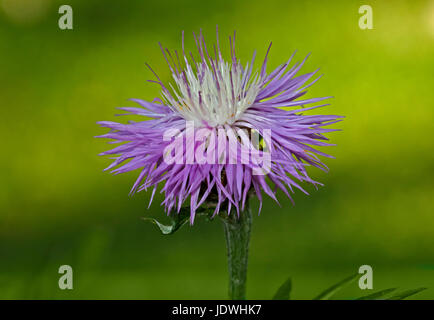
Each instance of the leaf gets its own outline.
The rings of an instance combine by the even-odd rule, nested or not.
[[[186,218],[183,224],[178,224],[178,225],[174,222],[173,221],[171,225],[165,225],[161,223],[157,220],[153,218],[148,218],[144,217],[146,218],[141,218],[145,221],[149,221],[157,225],[162,234],[167,235],[173,234],[175,232],[188,220]]]
[[[288,278],[279,288],[273,297],[272,300],[289,300],[290,296],[290,293],[292,289],[292,283],[291,278]]]
[[[387,299],[388,300],[402,300],[408,297],[416,294],[422,291],[427,289],[428,288],[420,287],[422,288],[413,289],[404,291],[397,294]]]
[[[190,217],[190,207],[182,207],[179,213],[175,213],[170,216],[171,221],[171,225],[166,225],[161,223],[157,220],[153,218],[146,218],[148,217],[141,218],[145,221],[149,221],[157,225],[162,234],[166,235],[170,235],[174,233],[178,230],[184,225],[186,224]],[[206,216],[210,221],[211,219],[210,217],[213,212],[213,210],[207,207],[201,207],[196,210],[196,216]]]
[[[359,277],[359,272],[348,277],[334,285],[324,291],[312,300],[327,300],[331,298],[331,297],[335,295],[335,293]]]
[[[356,300],[380,300],[389,294],[396,290],[396,288],[391,288],[387,289],[375,292],[371,294],[357,298]]]
[[[157,225],[162,234],[166,235],[170,235],[174,233],[184,225],[188,220],[190,215],[189,212],[189,208],[181,208],[180,212],[171,216],[171,224],[169,225],[165,225],[161,223],[157,220],[153,218],[145,218],[147,217],[141,218],[145,221],[149,221]]]

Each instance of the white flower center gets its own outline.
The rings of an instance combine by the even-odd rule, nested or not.
[[[186,65],[185,70],[173,72],[173,77],[175,81],[175,89],[171,84],[172,94],[163,90],[163,95],[168,105],[182,115],[186,120],[194,121],[195,126],[205,126],[215,127],[227,124],[231,125],[238,120],[245,110],[252,105],[261,87],[260,76],[256,73],[251,78],[252,68],[248,63],[244,69],[239,61],[231,64],[223,60],[221,57],[217,60],[200,61],[194,70],[188,60],[184,57]]]

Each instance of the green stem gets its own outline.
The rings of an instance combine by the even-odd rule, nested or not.
[[[240,212],[240,218],[237,217],[237,214],[234,209],[229,216],[223,216],[223,223],[227,247],[228,266],[229,276],[229,298],[233,300],[244,300],[246,297],[246,281],[247,275],[248,253],[252,219],[248,198],[246,202],[245,210]]]

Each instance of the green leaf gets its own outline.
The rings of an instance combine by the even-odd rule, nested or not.
[[[175,232],[183,225],[187,222],[188,219],[185,219],[184,223],[178,224],[173,221],[171,225],[165,225],[161,223],[157,220],[153,218],[141,218],[145,221],[149,221],[157,225],[162,234],[167,235],[173,234]]]
[[[174,233],[179,229],[189,220],[190,214],[189,208],[181,208],[180,212],[176,213],[171,216],[170,217],[171,221],[171,225],[165,225],[161,223],[157,220],[153,218],[142,218],[143,220],[152,222],[153,223],[157,225],[162,234],[166,235],[170,235]]]
[[[292,283],[291,278],[288,278],[279,288],[273,297],[272,300],[289,300],[292,287]]]
[[[408,297],[416,294],[422,291],[427,289],[428,288],[420,287],[422,288],[413,289],[404,291],[397,294],[387,299],[388,300],[402,300]]]
[[[357,298],[356,300],[380,300],[391,293],[397,289],[395,288],[391,288],[387,289],[375,292],[371,294]]]
[[[162,234],[166,235],[170,235],[174,233],[187,223],[190,217],[190,207],[182,207],[179,213],[174,213],[169,217],[171,221],[170,225],[166,225],[153,218],[146,218],[148,217],[141,218],[145,221],[149,221],[157,225]],[[209,221],[214,210],[211,208],[204,206],[196,209],[196,217],[202,216],[206,216]]]
[[[314,300],[327,300],[334,296],[336,292],[337,292],[344,287],[358,278],[360,274],[356,273],[348,277],[334,285],[324,291],[316,297],[315,296]]]

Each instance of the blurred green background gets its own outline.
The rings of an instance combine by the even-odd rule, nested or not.
[[[216,24],[220,27],[221,42],[235,29],[237,33],[237,53],[246,62],[255,48],[262,60],[269,42],[273,41],[268,70],[282,63],[297,49],[297,61],[313,52],[302,71],[308,72],[320,67],[325,76],[310,89],[309,97],[333,95],[332,105],[319,111],[323,113],[346,115],[345,121],[335,126],[344,130],[328,136],[339,146],[327,149],[337,159],[327,161],[331,173],[309,170],[312,176],[326,185],[318,190],[305,186],[312,193],[309,197],[297,191],[294,206],[280,194],[281,207],[267,199],[261,215],[254,217],[248,277],[248,298],[268,299],[289,274],[293,279],[293,299],[311,298],[325,288],[357,270],[363,264],[372,265],[374,273],[374,289],[429,287],[417,298],[434,299],[434,164],[433,141],[434,1],[234,1],[230,0],[212,1],[68,1],[74,11],[74,30],[58,29],[58,8],[65,1],[43,0],[0,0],[0,89],[2,142],[0,200],[0,298],[5,299],[218,299],[227,297],[227,276],[225,246],[221,223],[198,220],[194,227],[186,226],[173,236],[161,236],[154,225],[141,221],[141,217],[158,217],[167,222],[160,204],[162,197],[156,198],[150,209],[146,210],[149,194],[143,192],[129,198],[128,193],[137,173],[112,176],[101,171],[111,160],[96,155],[110,146],[93,136],[106,132],[95,124],[100,120],[128,120],[114,117],[119,106],[134,106],[127,98],[152,99],[159,95],[159,87],[144,81],[153,77],[143,64],[148,61],[165,81],[169,81],[169,72],[158,46],[158,40],[171,49],[179,49],[182,29],[186,32],[186,45],[193,50],[192,32],[203,28],[208,42],[214,41]],[[57,269],[64,264],[71,265],[74,271],[74,290],[59,291]],[[358,7],[367,3],[373,7],[374,30],[360,30]],[[364,294],[355,283],[336,297],[350,299]]]

